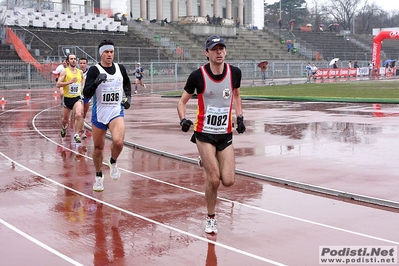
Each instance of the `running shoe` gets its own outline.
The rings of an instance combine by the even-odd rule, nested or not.
[[[202,167],[203,166],[201,157],[199,156],[197,160],[197,162],[198,166]]]
[[[207,217],[206,221],[205,232],[209,234],[215,233],[214,234],[218,233],[217,232],[217,220],[218,219],[214,218]]]
[[[121,174],[121,173],[117,165],[117,163],[111,164],[110,161],[111,158],[109,158],[108,161],[108,165],[110,168],[110,175],[112,179],[117,180],[120,178]]]
[[[143,84],[144,89],[146,89],[146,84]]]
[[[61,132],[61,136],[63,139],[66,135],[66,129],[64,128],[62,128]]]
[[[135,90],[134,93],[137,94],[137,90]]]
[[[84,129],[81,133],[81,139],[84,140],[88,137],[87,136],[84,131]]]
[[[100,176],[96,176],[95,179],[95,183],[93,185],[93,190],[97,192],[100,192],[104,190],[103,179],[104,181],[104,176],[103,174],[100,178]]]
[[[78,134],[75,134],[74,138],[74,142],[77,143],[81,143],[81,140]]]

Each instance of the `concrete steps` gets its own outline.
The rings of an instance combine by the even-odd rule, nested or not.
[[[287,52],[286,46],[281,44],[278,38],[262,31],[242,29],[237,29],[237,35],[232,37],[224,36],[226,42],[228,54],[228,58],[236,60],[259,60],[259,58],[271,60],[304,60],[301,56]],[[161,47],[166,45],[160,43],[163,40],[170,40],[171,44],[169,48],[165,47],[166,50],[171,49],[172,51],[177,43],[187,54],[184,60],[204,60],[204,47],[205,37],[192,34],[175,24],[162,26],[158,23],[150,23],[139,27],[128,27],[131,29],[137,34],[146,35],[148,40],[152,40],[152,45],[156,45],[157,42]],[[153,41],[158,38],[160,41]]]
[[[100,42],[105,39],[109,39],[113,40],[117,49],[116,52],[116,59],[118,56],[118,61],[120,62],[149,61],[167,60],[170,58],[165,54],[155,52],[154,48],[146,38],[141,38],[133,33],[127,32],[112,32],[90,31],[85,30],[81,31],[77,30],[51,29],[53,30],[35,29],[29,28],[31,35],[25,32],[25,39],[32,39],[30,42],[31,50],[38,49],[41,55],[56,57],[64,55],[66,49],[70,49],[71,53],[77,45],[79,48],[75,52],[78,57],[87,57],[85,53],[96,59],[98,58],[98,51],[97,47]],[[23,30],[16,28],[15,31],[19,32]],[[0,57],[3,59],[4,55]],[[32,37],[34,35],[37,37]]]

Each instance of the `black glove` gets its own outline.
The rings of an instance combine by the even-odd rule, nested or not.
[[[236,129],[239,134],[241,134],[245,132],[246,128],[244,124],[244,119],[242,115],[241,115],[237,117],[237,127]]]
[[[127,96],[123,101],[122,104],[124,108],[125,109],[129,109],[131,105],[131,96]]]
[[[193,126],[193,122],[190,120],[185,119],[187,118],[183,118],[180,122],[180,126],[182,127],[182,131],[185,132],[187,132],[190,128],[192,124]]]
[[[94,82],[94,84],[98,86],[99,84],[103,82],[107,79],[107,75],[104,73],[100,73]]]

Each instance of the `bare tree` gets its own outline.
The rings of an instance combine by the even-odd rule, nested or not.
[[[385,11],[373,1],[370,4],[369,0],[311,0],[309,10],[311,19],[314,24],[324,23],[327,24],[339,23],[342,29],[350,30],[354,33],[365,34],[371,34],[373,28],[381,28],[398,27],[399,23],[399,10],[395,10]]]
[[[305,0],[281,0],[281,13],[283,24],[287,24],[290,19],[296,19],[295,24],[298,25],[306,21],[309,14],[306,2]],[[266,5],[265,3],[265,21],[276,21],[276,23],[279,18],[280,12],[280,1],[276,1],[274,4]]]
[[[314,25],[319,26],[320,24],[324,24],[326,26],[332,22],[332,20],[327,12],[325,12],[323,6],[324,0],[312,0],[311,3],[310,8],[309,6],[310,18],[311,20]]]
[[[331,16],[335,21],[335,22],[339,23],[342,28],[346,30],[351,30],[353,21],[358,8],[359,8],[363,1],[364,0],[326,0],[325,4],[323,5],[322,10]]]
[[[386,28],[398,27],[399,25],[399,11],[397,10],[393,10],[391,11],[385,12],[381,14],[379,21],[381,24],[381,28],[385,27]]]
[[[381,19],[385,19],[387,17],[387,13],[374,3],[369,4],[367,3],[363,6],[362,6],[357,14],[355,22],[356,26],[356,33],[371,34],[372,32],[372,28],[375,28],[388,27],[388,25],[384,25],[381,21]]]

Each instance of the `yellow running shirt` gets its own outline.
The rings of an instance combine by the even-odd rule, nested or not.
[[[82,93],[82,72],[80,69],[76,69],[76,74],[72,73],[72,72],[68,66],[65,70],[66,70],[66,75],[64,81],[64,82],[68,82],[72,80],[72,79],[76,77],[77,79],[78,80],[74,83],[67,85],[63,87],[64,95],[64,97],[69,98],[74,98],[80,96]]]

